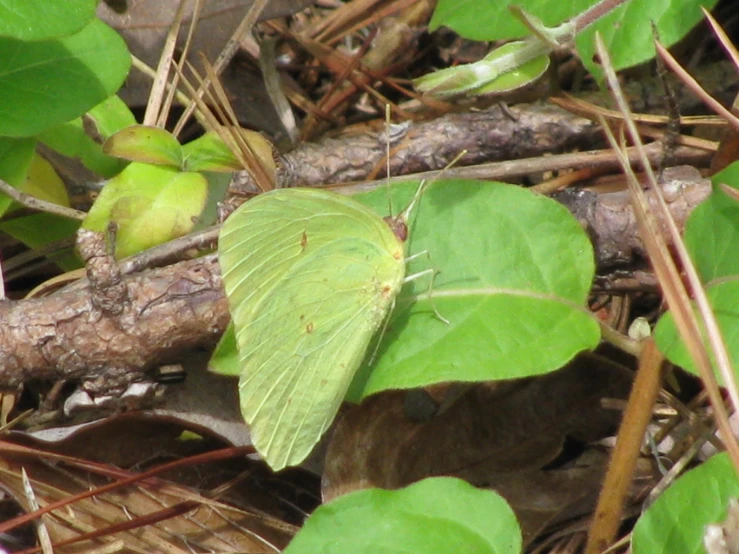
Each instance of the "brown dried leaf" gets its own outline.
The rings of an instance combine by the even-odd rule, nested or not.
[[[541,471],[560,456],[566,436],[585,442],[596,440],[614,429],[621,413],[601,408],[601,398],[624,398],[628,393],[630,373],[592,356],[581,356],[564,369],[541,377],[511,382],[474,385],[446,410],[423,422],[410,420],[407,414],[406,392],[396,391],[379,394],[347,412],[337,426],[328,450],[323,481],[324,501],[354,490],[368,487],[397,488],[432,475],[449,475],[459,477],[479,486],[492,486],[508,498],[519,517],[528,517],[522,524],[529,534],[553,518],[573,515],[566,508],[583,500],[591,507],[598,489],[604,465],[600,459],[583,467]]]
[[[122,35],[134,55],[152,67],[156,67],[170,25],[173,20],[179,4],[179,0],[127,0],[128,9],[123,13],[118,13],[104,3],[99,3],[98,16]],[[214,61],[252,4],[254,0],[206,0],[202,13],[190,47],[190,53],[202,52],[210,61]],[[135,105],[144,105],[151,85],[149,80],[137,72],[132,72],[121,94],[126,101]],[[313,0],[271,0],[260,17],[261,21],[297,12],[311,4]],[[194,2],[187,2],[184,17],[184,28],[191,20]],[[182,32],[178,38],[177,47],[182,47],[186,33]],[[198,71],[202,74],[202,67],[198,66]]]

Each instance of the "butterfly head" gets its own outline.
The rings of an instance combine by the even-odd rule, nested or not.
[[[401,214],[397,216],[387,216],[383,218],[395,235],[401,242],[406,242],[408,235],[408,229],[404,214]]]

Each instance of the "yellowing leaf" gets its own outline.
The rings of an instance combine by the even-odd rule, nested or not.
[[[141,125],[134,125],[120,130],[107,139],[103,145],[103,152],[108,155],[133,161],[146,162],[153,164],[165,165],[180,169],[183,161],[182,147],[172,134],[165,130],[157,127]]]
[[[66,207],[70,207],[68,194],[65,185],[50,163],[35,153],[23,184],[19,187],[21,191],[34,197],[43,200]]]
[[[207,180],[199,173],[184,173],[172,168],[133,162],[105,186],[83,223],[83,228],[103,232],[111,221],[117,224],[116,243],[116,258],[122,258],[186,234],[192,229],[205,204],[207,193]]]

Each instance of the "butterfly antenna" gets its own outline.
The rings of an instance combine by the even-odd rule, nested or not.
[[[467,154],[467,150],[463,150],[437,174],[431,182],[426,179],[422,180],[413,198],[407,207],[399,214],[398,219],[405,221],[407,221],[409,214],[416,204],[425,189],[434,182],[442,178],[446,172],[458,162],[461,158]]]
[[[385,104],[385,130],[386,164],[386,178],[385,182],[386,186],[388,202],[388,213],[392,215],[393,212],[392,207],[392,199],[389,182],[391,173],[390,150],[390,125],[391,109],[389,104]]]

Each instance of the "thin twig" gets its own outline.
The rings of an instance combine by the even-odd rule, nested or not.
[[[613,543],[620,523],[624,504],[638,459],[642,443],[661,384],[661,368],[664,358],[655,345],[652,339],[647,339],[640,358],[639,365],[611,456],[585,550],[586,554],[598,554]]]
[[[445,174],[445,178],[454,179],[470,179],[493,180],[513,177],[548,171],[567,170],[580,167],[597,168],[618,168],[620,163],[615,153],[611,149],[562,154],[479,164],[475,166],[449,168]],[[695,164],[708,161],[712,154],[692,147],[678,147],[676,154],[683,164]],[[368,182],[332,184],[330,188],[344,194],[354,194],[373,189],[385,182],[373,181]],[[442,170],[434,170],[407,175],[392,177],[386,180],[390,185],[410,180],[437,179]],[[662,157],[661,144],[652,143],[644,147],[651,165],[658,165]],[[639,159],[639,151],[634,147],[630,147],[625,150],[630,163],[636,163]]]
[[[24,193],[13,187],[0,178],[0,191],[8,196],[12,199],[30,209],[53,214],[70,219],[82,220],[86,217],[86,213],[72,208],[68,208],[51,202],[45,201]]]
[[[183,252],[194,249],[203,250],[214,246],[217,240],[222,225],[218,224],[165,243],[124,259],[119,264],[121,274],[137,273],[146,269],[165,265],[179,258]]]

